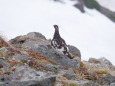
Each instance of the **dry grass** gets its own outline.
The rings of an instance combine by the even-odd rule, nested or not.
[[[8,47],[10,45],[2,38],[4,37],[0,37],[0,48],[4,47]]]
[[[85,62],[81,62],[81,66],[79,66],[86,69],[86,71],[81,72],[85,75],[86,75],[86,77],[89,80],[95,79],[98,80],[101,76],[103,76],[104,74],[111,74],[111,72],[110,69],[108,67],[102,68],[103,67],[97,66],[98,65],[91,66],[87,64]],[[89,70],[92,71],[94,75],[93,76],[87,70]],[[86,72],[87,71],[87,72]],[[86,73],[86,74],[85,74]]]
[[[62,83],[63,85],[64,86],[82,86],[82,85],[75,83],[70,80],[59,80],[58,82]]]
[[[62,75],[58,75],[56,82],[57,83],[61,83],[62,85],[63,86],[83,86],[76,83],[71,80],[69,80],[65,77]]]
[[[56,65],[58,64],[54,61],[47,58],[43,55],[41,55],[41,54],[37,52],[33,52],[32,50],[29,50],[28,53],[32,58],[34,58],[42,64],[52,63],[52,64]]]
[[[76,74],[80,75],[76,77],[81,80],[86,80],[84,79],[89,80],[98,80],[99,78],[100,77],[104,74],[109,74],[111,73],[107,70],[104,70],[96,68],[92,68],[92,67],[88,65],[83,62],[80,63],[80,68],[73,68],[73,70]],[[93,73],[93,74],[92,75],[92,73]]]

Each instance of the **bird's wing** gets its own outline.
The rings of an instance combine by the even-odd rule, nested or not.
[[[61,38],[62,44],[63,45],[67,45],[64,39]]]

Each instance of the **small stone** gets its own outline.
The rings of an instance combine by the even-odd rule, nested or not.
[[[36,76],[40,76],[40,75],[36,73]]]
[[[28,79],[32,79],[34,77],[29,76]]]
[[[1,68],[2,66],[5,67],[9,67],[9,66],[8,62],[4,60],[0,60]]]
[[[2,76],[1,81],[5,81],[5,77],[4,79]]]

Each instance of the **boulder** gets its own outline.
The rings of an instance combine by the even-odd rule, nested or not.
[[[17,36],[16,38],[9,40],[9,43],[13,45],[15,47],[19,47],[19,48],[23,46],[21,45],[27,41],[35,40],[40,39],[46,40],[45,35],[44,37],[41,33],[37,32],[31,32],[26,35],[21,36]]]
[[[17,69],[15,72],[9,75],[6,76],[8,77],[1,77],[4,78],[4,81],[2,81],[2,86],[54,86],[56,80],[56,76],[51,73],[46,72],[42,72],[31,69],[29,66],[25,65],[26,66],[18,66],[16,67]]]
[[[40,33],[38,32],[31,32],[27,34],[26,37],[29,38],[38,38],[46,40],[46,37]]]
[[[81,60],[81,54],[79,49],[74,46],[70,45],[68,45],[69,51],[71,53],[75,56],[78,56]]]
[[[110,66],[113,66],[111,62],[107,59],[103,57],[102,57],[98,59],[92,58],[90,58],[88,62],[98,64]]]
[[[57,56],[56,52],[57,54],[57,52],[51,48],[47,47],[49,46],[39,45],[37,49],[33,48],[35,49],[32,49],[33,51],[38,52],[42,54],[46,57],[55,61],[60,65],[66,67],[79,67],[80,65],[80,61],[79,60],[71,59],[64,55],[61,55]]]

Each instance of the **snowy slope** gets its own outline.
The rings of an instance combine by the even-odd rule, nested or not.
[[[99,4],[109,9],[110,9],[110,10],[115,12],[115,0],[96,0]]]
[[[72,6],[73,2],[70,3],[70,2],[66,0],[66,4],[55,2],[51,0],[4,0],[0,0],[0,32],[4,34],[8,39],[15,38],[13,37],[26,34],[29,32],[34,32],[32,31],[40,32],[48,38],[52,38],[53,36],[54,30],[53,26],[54,24],[58,24],[60,28],[60,33],[63,38],[67,41],[67,44],[73,45],[77,47],[81,50],[82,56],[82,60],[88,60],[89,57],[93,57],[98,58],[103,56],[110,60],[115,66],[115,58],[114,60],[115,54],[114,55],[115,47],[115,38],[114,40],[115,34],[115,23],[112,22],[107,18],[106,17],[95,10],[90,10],[86,8],[86,12],[87,13],[83,14],[77,9]]]

